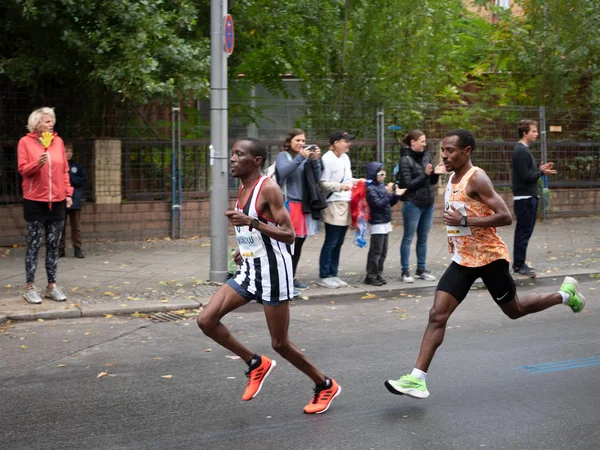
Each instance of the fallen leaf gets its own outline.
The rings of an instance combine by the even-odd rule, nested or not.
[[[28,346],[24,345],[23,346],[22,344],[21,349],[25,350],[29,348]]]
[[[108,376],[108,373],[106,372],[100,372],[97,376],[97,378],[100,378]]]
[[[208,348],[203,351],[205,352],[210,352],[213,350],[209,348]]]
[[[65,364],[60,364],[56,367],[66,367],[69,365]]]
[[[107,314],[106,313],[105,318],[109,319],[113,317],[113,314]]]
[[[170,379],[174,376],[170,375],[165,375],[160,377],[167,379]]]

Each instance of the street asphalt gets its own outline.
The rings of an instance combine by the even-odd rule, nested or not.
[[[0,321],[92,317],[118,314],[129,315],[196,309],[207,303],[218,286],[208,281],[210,269],[210,239],[205,236],[180,240],[154,239],[138,242],[103,241],[84,243],[85,259],[75,259],[71,248],[67,248],[67,257],[59,259],[58,283],[69,298],[62,304],[47,299],[40,305],[29,305],[22,297],[24,286],[24,247],[0,247]],[[538,278],[587,275],[600,273],[600,217],[595,217],[558,219],[538,222],[528,248],[528,260],[537,270]],[[434,288],[437,283],[418,280],[413,284],[400,283],[399,247],[402,237],[402,228],[398,227],[392,232],[384,276],[388,279],[388,285],[377,288],[363,284],[368,247],[360,248],[353,244],[354,232],[349,230],[342,251],[339,276],[351,283],[348,288],[331,290],[317,286],[319,254],[323,239],[323,233],[310,237],[304,245],[297,276],[311,287],[302,293],[301,299],[327,299],[333,296],[341,298],[354,295],[392,291],[407,294],[420,287]],[[429,236],[428,255],[428,268],[439,278],[449,263],[444,226],[436,222]],[[40,253],[36,284],[41,292],[45,288],[44,249]],[[498,229],[511,251],[515,225]],[[411,257],[411,271],[415,269],[416,259],[413,242]],[[537,281],[515,277],[518,281],[536,283]],[[233,247],[234,239],[230,236],[228,251]]]
[[[256,398],[246,403],[240,398],[246,384],[244,363],[203,335],[195,324],[196,312],[186,312],[180,320],[162,322],[128,316],[78,318],[71,320],[17,321],[0,325],[0,440],[3,448],[14,450],[136,450],[140,449],[265,450],[309,449],[328,450],[423,450],[483,449],[596,450],[600,441],[600,355],[598,349],[598,276],[579,275],[581,290],[588,299],[586,308],[577,315],[562,305],[513,321],[504,316],[484,288],[473,289],[448,323],[445,339],[429,371],[427,381],[431,396],[424,401],[390,394],[382,383],[412,370],[433,298],[433,289],[425,286],[407,293],[395,290],[375,295],[354,294],[294,301],[291,308],[290,337],[316,366],[339,382],[343,391],[324,415],[308,416],[301,409],[311,399],[313,386],[309,379],[272,351],[262,308],[252,303],[227,316],[224,322],[234,335],[255,351],[277,359],[277,366]],[[556,290],[562,278],[557,274],[518,285],[519,295]]]

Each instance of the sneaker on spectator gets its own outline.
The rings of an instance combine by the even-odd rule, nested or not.
[[[377,276],[377,278],[383,285],[387,284],[387,280],[386,280],[381,276]]]
[[[334,279],[331,277],[327,277],[329,278],[320,278],[316,281],[317,285],[327,288],[331,289],[335,289],[340,287],[338,283],[336,283]]]
[[[414,283],[414,279],[410,274],[408,271],[403,271],[401,277],[401,281],[407,283]]]
[[[536,276],[536,272],[528,266],[525,264],[523,265],[517,269],[513,269],[514,273],[531,278],[535,278]]]
[[[336,276],[332,278],[336,284],[337,283],[339,287],[347,287],[348,285],[349,284],[338,277]]]
[[[422,279],[428,281],[434,281],[437,279],[436,278],[431,272],[424,270],[426,271],[419,272],[418,270],[416,273],[416,278]]]
[[[374,286],[381,286],[384,284],[376,277],[371,277],[367,276],[362,283]]]
[[[45,297],[55,301],[60,302],[65,301],[67,298],[60,288],[55,284],[54,285],[52,289],[46,289],[45,296],[44,294]]]
[[[303,283],[297,279],[294,279],[294,287],[296,290],[300,290],[300,291],[308,289],[308,285],[307,285]]]
[[[34,304],[40,304],[42,303],[42,299],[41,297],[33,285],[30,288],[26,290],[23,296],[25,300],[29,303]]]

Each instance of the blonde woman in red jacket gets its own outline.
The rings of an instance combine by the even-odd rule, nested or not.
[[[62,139],[53,131],[56,118],[53,109],[45,107],[31,112],[28,121],[29,133],[18,142],[18,170],[22,178],[22,186],[24,201],[24,216],[27,223],[26,276],[26,286],[24,297],[27,302],[35,304],[41,303],[42,299],[35,288],[34,283],[38,260],[38,254],[45,233],[46,243],[46,254],[45,263],[47,275],[47,286],[45,297],[57,301],[66,301],[66,296],[56,284],[56,278],[59,254],[59,244],[66,215],[66,208],[72,204],[72,189],[69,179],[69,168]]]

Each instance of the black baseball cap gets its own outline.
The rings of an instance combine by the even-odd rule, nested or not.
[[[330,138],[330,144],[334,144],[335,142],[339,140],[344,139],[352,140],[356,138],[356,136],[348,133],[342,130],[338,130],[333,132]]]

